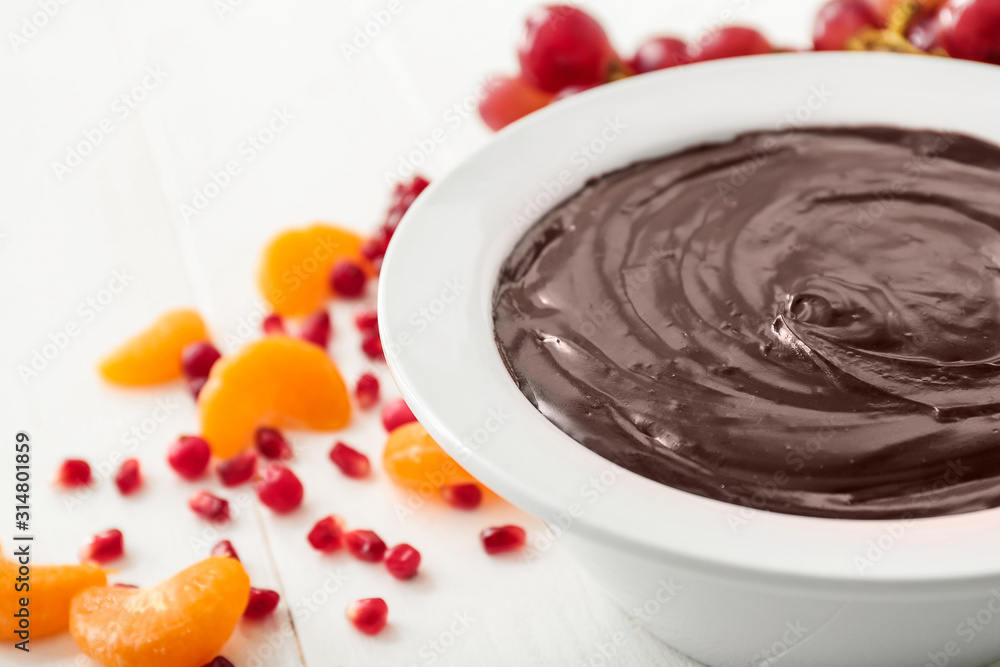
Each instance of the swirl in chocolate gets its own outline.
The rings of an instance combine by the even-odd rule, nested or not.
[[[587,448],[645,477],[701,496],[762,509],[809,516],[866,519],[946,515],[1000,506],[1000,147],[961,135],[875,127],[751,133],[633,165],[593,180],[530,228],[503,265],[494,297],[496,340],[503,359],[522,392],[550,421]]]

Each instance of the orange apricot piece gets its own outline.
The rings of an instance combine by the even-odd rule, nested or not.
[[[314,344],[286,336],[271,336],[247,345],[237,354],[222,359],[214,365],[198,399],[201,419],[201,431],[215,455],[226,460],[251,444],[256,430],[260,426],[327,431],[339,429],[349,422],[351,407],[347,388],[336,366],[325,352]]]
[[[142,386],[156,384],[182,377],[182,350],[189,343],[208,339],[208,335],[202,319],[196,311],[184,309],[165,312],[154,323],[113,350],[99,362],[99,372],[108,382],[128,386]]]
[[[83,653],[107,667],[200,667],[213,659],[230,637],[246,607],[250,589],[249,578],[239,560],[226,557],[210,557],[185,569],[151,588],[133,588],[101,587],[86,589],[72,600],[69,619],[70,633]]]
[[[289,230],[278,235],[265,247],[258,270],[258,286],[262,295],[270,304],[275,313],[284,316],[306,315],[314,311],[333,295],[328,284],[328,275],[334,263],[340,259],[349,258],[357,261],[369,276],[375,275],[371,263],[360,253],[364,238],[349,230],[321,223],[306,228]]]
[[[418,422],[410,422],[394,429],[390,434],[386,443],[383,455],[383,465],[392,480],[399,484],[410,487],[417,487],[429,483],[438,490],[443,486],[464,483],[474,483],[475,479],[447,454]]]
[[[70,604],[74,595],[87,588],[106,585],[106,575],[100,568],[89,564],[57,565],[31,565],[27,591],[18,591],[15,587],[19,573],[19,563],[0,557],[0,640],[17,642],[23,639],[14,633],[19,630],[19,619],[14,616],[21,608],[21,598],[27,598],[28,604],[31,640],[59,634],[68,628]]]

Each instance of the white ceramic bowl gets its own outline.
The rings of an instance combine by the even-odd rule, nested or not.
[[[640,76],[573,97],[516,123],[423,194],[404,219],[387,254],[379,291],[379,325],[389,364],[402,394],[430,433],[475,476],[501,496],[552,525],[551,531],[626,610],[663,641],[709,665],[729,667],[779,664],[842,667],[980,666],[1000,656],[1000,510],[909,521],[865,521],[810,518],[754,511],[676,490],[620,469],[572,440],[536,411],[511,380],[494,344],[491,299],[499,266],[528,224],[591,177],[644,158],[661,155],[699,142],[724,139],[742,131],[801,125],[880,124],[959,131],[1000,143],[1000,68],[943,59],[881,54],[780,54],[712,62]]]

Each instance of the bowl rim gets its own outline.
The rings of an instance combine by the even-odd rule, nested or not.
[[[664,151],[655,147],[698,144],[680,129],[704,125],[703,134],[724,136],[761,128],[758,120],[789,106],[786,89],[797,94],[820,81],[847,92],[800,124],[808,126],[875,124],[898,118],[901,127],[936,127],[963,131],[1000,143],[1000,128],[991,131],[978,114],[1000,114],[1000,68],[980,63],[906,55],[838,52],[777,54],[707,62],[650,73],[596,88],[529,115],[508,127],[427,188],[403,218],[385,257],[378,292],[378,321],[389,367],[404,399],[427,430],[460,464],[496,493],[547,522],[554,537],[563,530],[702,574],[770,586],[816,587],[830,594],[875,591],[954,593],[983,590],[1000,582],[1000,562],[990,557],[1000,548],[1000,508],[940,517],[890,520],[829,519],[756,511],[681,491],[615,467],[556,428],[520,393],[504,367],[492,335],[492,291],[499,263],[524,231],[513,229],[503,196],[533,191],[550,176],[551,156],[587,138],[579,130],[618,112],[629,112],[628,121],[648,134],[606,147],[607,160],[586,166],[580,180]],[[595,502],[578,514],[569,510],[589,479],[610,473]],[[738,112],[718,113],[723,86],[732,99],[743,100]],[[438,305],[450,288],[453,299],[432,320],[418,304]],[[582,182],[551,198],[551,206],[577,190]],[[475,437],[480,430],[487,431],[484,444]],[[880,90],[894,97],[878,98]]]

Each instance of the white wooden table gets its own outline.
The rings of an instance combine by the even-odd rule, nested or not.
[[[30,432],[34,443],[33,531],[36,563],[76,560],[77,548],[93,533],[116,526],[125,533],[127,555],[111,579],[148,586],[201,558],[223,536],[234,542],[256,586],[280,590],[283,604],[270,621],[242,623],[223,653],[239,667],[310,665],[692,665],[631,625],[556,543],[535,560],[486,557],[476,537],[482,527],[510,522],[526,525],[536,540],[545,538],[543,525],[499,501],[470,514],[428,503],[402,519],[396,508],[410,499],[377,469],[373,481],[354,482],[340,476],[325,459],[333,435],[293,434],[299,453],[294,466],[308,489],[303,509],[280,519],[259,508],[250,491],[225,492],[239,514],[225,535],[213,534],[185,508],[193,488],[217,488],[217,483],[183,484],[164,464],[165,449],[178,434],[198,431],[194,405],[182,387],[120,392],[101,383],[93,368],[97,357],[170,306],[196,306],[226,352],[257,332],[262,309],[252,279],[260,248],[276,231],[322,218],[362,230],[374,228],[383,214],[391,181],[412,162],[433,179],[490,138],[475,113],[475,97],[486,74],[516,67],[513,40],[530,1],[442,0],[170,0],[6,0],[0,7],[0,85],[6,93],[0,112],[0,282],[3,362],[0,384],[0,541],[8,550],[13,529],[13,436],[18,429]],[[624,52],[657,31],[692,36],[723,21],[761,25],[776,43],[805,46],[816,0],[606,0],[587,4],[603,21]],[[334,511],[354,526],[373,528],[391,543],[409,541],[423,552],[421,578],[406,584],[346,555],[320,556],[304,540],[312,521]],[[33,642],[31,655],[0,647],[0,664],[90,665],[66,636]],[[358,634],[342,616],[349,600],[380,595],[389,603],[391,628],[374,639]],[[333,354],[348,379],[372,366],[361,357],[349,305],[336,306]],[[102,480],[87,494],[58,493],[47,482],[60,461],[70,455],[88,458]],[[141,459],[148,483],[138,498],[122,499],[106,475],[129,455]],[[385,437],[375,411],[337,436],[377,458]],[[377,369],[387,396],[395,395],[385,366]],[[240,172],[227,179],[218,175],[233,161]]]

